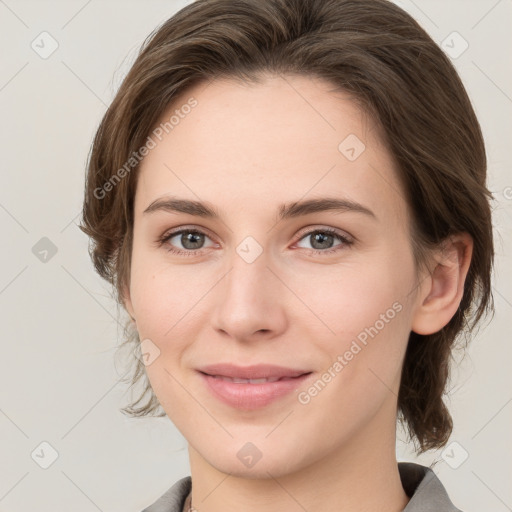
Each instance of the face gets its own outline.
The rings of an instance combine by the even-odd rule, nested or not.
[[[178,108],[180,121],[158,139],[141,164],[135,199],[134,235],[130,281],[126,305],[151,355],[146,368],[152,387],[165,411],[202,461],[226,473],[250,476],[283,475],[311,465],[389,443],[394,453],[396,406],[402,362],[417,303],[417,273],[413,259],[406,202],[390,155],[379,139],[376,128],[351,99],[319,80],[303,77],[267,78],[256,86],[220,80],[190,89],[161,117],[164,123]],[[257,383],[222,380],[218,375],[259,378],[281,378],[276,382]],[[217,364],[232,364],[234,368],[205,368]],[[194,208],[187,201],[198,202],[209,208]],[[285,369],[259,368],[255,365],[276,365]],[[195,108],[180,108],[192,99]]]

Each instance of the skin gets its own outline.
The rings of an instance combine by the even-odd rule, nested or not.
[[[436,332],[448,322],[459,306],[472,250],[471,237],[459,234],[433,253],[424,271],[417,268],[412,254],[408,206],[390,154],[381,141],[376,128],[349,97],[320,80],[299,76],[267,77],[257,86],[222,79],[187,90],[162,117],[162,121],[193,96],[199,103],[142,161],[135,197],[134,236],[129,289],[125,290],[125,307],[134,320],[141,340],[150,339],[161,353],[146,369],[152,386],[164,410],[189,443],[193,507],[203,511],[401,511],[409,500],[401,485],[395,456],[397,400],[402,363],[410,331],[426,334]],[[397,302],[402,308],[307,405],[299,402],[297,397],[311,382],[266,407],[252,411],[236,409],[220,402],[208,391],[195,369],[206,364],[229,362],[244,366],[263,362],[311,370],[315,381],[342,355],[365,328],[373,325]],[[325,196],[349,199],[370,208],[375,217],[354,211],[325,211],[277,222],[279,204]],[[142,213],[152,202],[166,195],[211,203],[220,212],[221,220],[165,211]],[[157,240],[171,229],[185,226],[207,232],[193,256],[173,254],[167,248],[187,251],[179,235],[159,246]],[[351,237],[353,244],[344,244],[335,238],[323,250],[307,232],[329,227]],[[355,134],[367,147],[355,161],[348,160],[337,147],[349,134]],[[264,251],[250,264],[235,250],[248,235],[254,238]],[[261,459],[250,469],[236,455],[248,441],[261,451]]]

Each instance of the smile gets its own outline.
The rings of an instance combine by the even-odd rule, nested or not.
[[[237,409],[249,411],[265,407],[278,400],[282,400],[293,392],[299,391],[305,381],[313,375],[312,371],[295,377],[272,377],[248,379],[237,377],[216,376],[207,374],[199,371],[198,373],[212,397],[224,404]]]

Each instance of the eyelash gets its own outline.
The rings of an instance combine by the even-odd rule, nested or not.
[[[310,254],[321,255],[331,254],[340,251],[344,248],[352,245],[353,241],[332,228],[317,228],[304,233],[299,238],[296,243],[311,235],[320,233],[332,235],[342,243],[330,249],[323,250],[313,249],[309,249]],[[165,233],[158,239],[157,243],[159,247],[167,244],[166,250],[171,253],[182,256],[196,256],[202,249],[194,250],[183,250],[177,249],[167,243],[171,238],[184,233],[189,233],[203,235],[209,238],[207,233],[204,232],[195,228],[182,228],[175,231]]]

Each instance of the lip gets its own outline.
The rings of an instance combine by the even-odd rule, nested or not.
[[[238,367],[231,364],[219,364],[201,368],[198,372],[201,378],[212,395],[222,402],[232,407],[243,410],[253,410],[264,407],[296,390],[313,374],[309,370],[298,370],[272,365],[259,365],[247,367]],[[273,379],[280,378],[276,381],[261,383],[240,383],[224,380],[224,378],[239,379],[259,379],[266,378]]]

